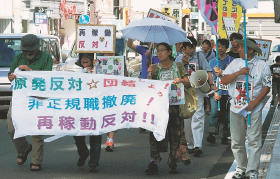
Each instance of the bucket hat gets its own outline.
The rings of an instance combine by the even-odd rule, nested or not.
[[[21,50],[24,51],[33,51],[39,49],[40,45],[40,43],[39,39],[36,35],[32,34],[28,34],[24,36],[23,36],[21,40]]]
[[[256,43],[254,42],[255,41],[249,38],[247,38],[247,47],[251,48],[252,49],[257,53],[261,55],[262,53],[261,49],[260,49]],[[238,39],[235,40],[238,44],[243,45],[245,44],[245,41],[243,40],[236,40]]]

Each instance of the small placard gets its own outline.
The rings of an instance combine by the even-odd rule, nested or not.
[[[236,28],[235,23],[233,18],[225,17],[223,17],[223,21],[225,26],[225,29],[227,33],[228,39],[229,37],[232,33],[236,32]]]
[[[100,73],[102,74],[113,75],[119,75],[124,76],[124,56],[98,56],[97,58],[99,62],[98,68]]]
[[[79,53],[115,53],[116,29],[117,28],[113,25],[97,25],[81,24],[77,24],[76,33],[76,52]]]
[[[271,40],[259,39],[254,39],[256,42],[258,46],[261,50],[262,51],[262,55],[258,54],[255,57],[255,58],[264,60],[268,60],[269,59],[269,55],[272,41]]]

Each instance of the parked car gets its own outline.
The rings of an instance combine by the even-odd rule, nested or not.
[[[269,60],[267,62],[268,65],[271,65],[275,63],[275,60],[277,56],[280,56],[280,44],[278,44],[274,46],[273,47],[271,50],[271,55],[269,56]]]
[[[21,38],[27,34],[20,33],[22,34],[0,34],[0,113],[7,110],[9,107],[10,101],[12,96],[12,92],[10,88],[10,82],[8,79],[8,74],[10,67],[10,65],[12,61],[14,56],[22,52],[20,48],[21,42]],[[50,54],[52,57],[54,61],[53,68],[53,70],[61,70],[61,62],[62,62],[60,46],[59,45],[59,41],[58,37],[50,35],[37,35],[40,40],[40,50]]]

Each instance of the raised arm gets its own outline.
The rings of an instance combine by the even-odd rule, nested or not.
[[[127,44],[127,46],[135,51],[136,51],[136,46],[137,45],[133,44],[133,40],[132,39],[128,39]]]

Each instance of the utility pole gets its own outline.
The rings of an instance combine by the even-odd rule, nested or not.
[[[275,23],[280,23],[280,14],[279,10],[280,6],[280,0],[274,0],[274,7],[275,19]]]

